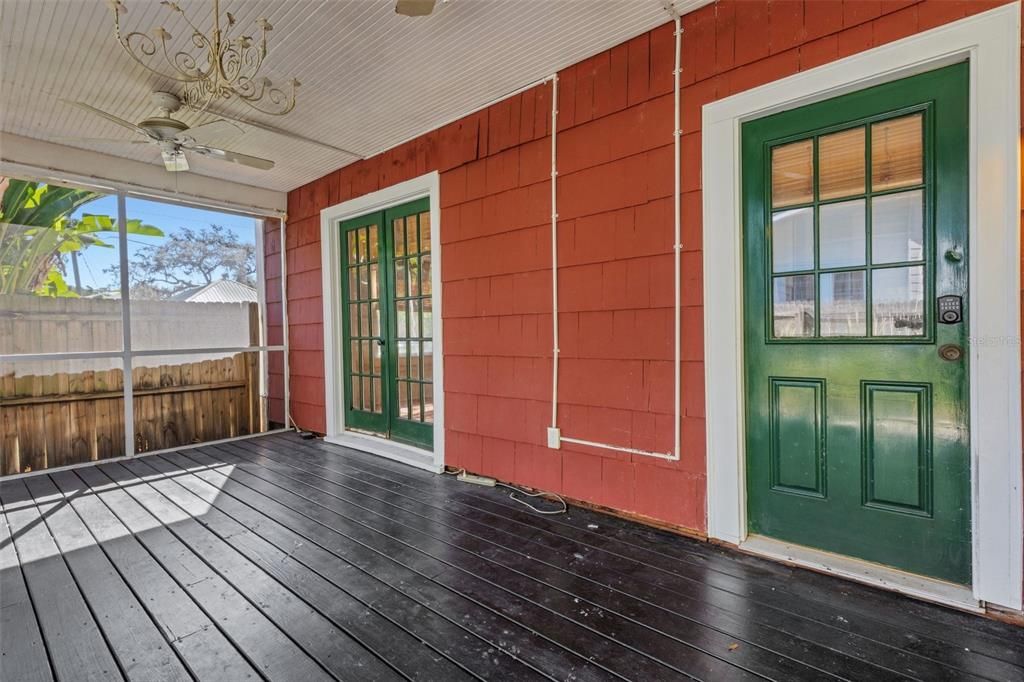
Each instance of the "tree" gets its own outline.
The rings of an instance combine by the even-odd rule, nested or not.
[[[97,236],[102,233],[118,233],[116,220],[110,216],[85,214],[78,220],[69,217],[79,208],[101,196],[96,192],[12,179],[0,178],[0,295],[31,293],[42,296],[61,297],[78,297],[64,280],[65,256],[82,251],[89,247],[114,248]],[[128,220],[127,231],[132,234],[163,236],[162,230],[138,220]]]
[[[188,288],[211,283],[220,279],[227,279],[254,286],[256,277],[255,246],[240,241],[237,235],[226,227],[214,224],[199,230],[184,227],[171,234],[165,241],[138,249],[130,261],[129,276],[134,298],[157,298],[166,297]],[[106,271],[117,274],[113,268]]]

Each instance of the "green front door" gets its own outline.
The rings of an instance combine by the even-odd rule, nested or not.
[[[967,285],[968,68],[959,64],[746,123],[742,128],[744,244],[744,317],[748,528],[751,532],[962,584],[971,580]]]
[[[429,199],[422,199],[407,204],[342,222],[342,282],[344,343],[345,428],[374,433],[421,447],[433,448],[433,340],[431,238]]]

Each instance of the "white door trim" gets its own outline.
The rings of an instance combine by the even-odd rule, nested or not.
[[[321,210],[321,250],[322,256],[326,431],[326,440],[437,472],[442,471],[444,466],[445,432],[444,428],[443,337],[441,282],[441,245],[440,186],[439,173],[435,171]],[[341,248],[339,225],[341,221],[409,202],[424,197],[430,198],[432,273],[434,412],[434,446],[431,452],[385,439],[346,431],[344,419],[344,385],[339,379],[343,370],[342,342],[343,335],[340,268]]]
[[[973,566],[973,595],[979,600],[1018,610],[1022,607],[1024,536],[1022,505],[1020,289],[1020,4],[1013,3],[726,98],[703,107],[703,176],[704,290],[709,536],[738,545],[746,539],[742,322],[741,183],[740,127],[742,122],[965,60],[970,62],[970,116],[969,251],[971,304],[970,357]]]

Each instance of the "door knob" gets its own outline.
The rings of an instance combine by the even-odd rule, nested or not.
[[[960,247],[956,246],[949,249],[945,252],[945,257],[948,261],[953,262],[961,262],[963,259],[963,253]]]
[[[385,342],[383,338],[379,337],[375,339],[377,340],[376,341],[379,346],[384,346],[385,344]]]
[[[955,361],[960,360],[963,354],[963,350],[959,345],[953,344],[945,344],[938,349],[938,353],[941,358],[947,361]]]

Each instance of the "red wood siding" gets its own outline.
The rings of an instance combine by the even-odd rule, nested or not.
[[[552,326],[550,279],[550,85],[541,85],[382,154],[344,168],[289,193],[287,245],[293,415],[300,426],[322,432],[325,426],[319,233],[319,209],[436,169],[441,172],[442,246],[447,462],[456,466],[703,532],[705,528],[705,477],[700,108],[709,102],[998,5],[984,0],[723,0],[684,17],[682,155],[683,189],[683,451],[681,461],[672,462],[570,445],[557,452],[544,447],[549,418]],[[563,435],[642,449],[671,450],[673,433],[672,93],[673,31],[669,23],[559,73],[559,279],[561,350],[559,422]]]

